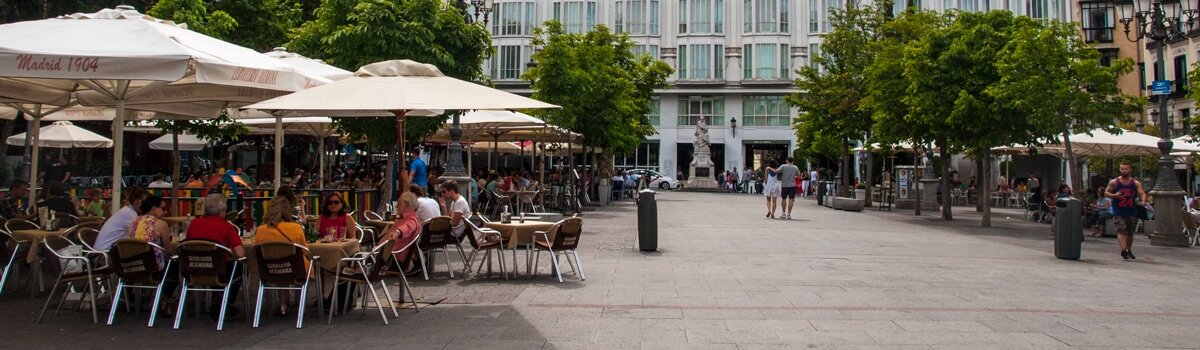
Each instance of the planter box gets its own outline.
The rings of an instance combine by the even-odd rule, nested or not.
[[[857,211],[861,212],[863,210],[865,201],[861,199],[848,198],[844,197],[833,197],[831,201],[831,207],[835,209],[849,211]]]

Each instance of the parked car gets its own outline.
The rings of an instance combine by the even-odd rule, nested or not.
[[[627,171],[629,174],[641,177],[647,176],[650,180],[649,185],[650,188],[655,188],[663,190],[676,189],[681,188],[681,182],[674,178],[665,176],[655,171],[646,169],[635,169]]]

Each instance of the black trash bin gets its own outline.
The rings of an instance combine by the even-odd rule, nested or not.
[[[1056,201],[1056,205],[1054,223],[1053,227],[1055,236],[1055,257],[1062,259],[1078,260],[1081,256],[1081,246],[1083,238],[1082,215],[1082,203],[1077,199],[1070,197],[1066,197]]]
[[[649,189],[640,191],[637,203],[638,219],[638,234],[639,250],[644,251],[657,251],[657,246],[658,231],[657,222],[657,206],[655,197],[656,192]]]

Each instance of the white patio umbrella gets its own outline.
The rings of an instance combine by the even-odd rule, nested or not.
[[[329,137],[334,136],[337,132],[333,125],[333,120],[328,117],[306,117],[278,118],[270,117],[264,113],[247,113],[243,111],[238,116],[247,115],[253,116],[260,114],[268,117],[266,118],[238,119],[238,121],[252,128],[267,129],[276,129],[276,156],[275,163],[278,188],[278,178],[281,174],[281,164],[282,132],[286,131],[290,133],[317,137],[320,142],[318,147],[319,159],[319,167],[318,171],[319,181],[319,189],[324,190],[325,168],[325,140]]]
[[[246,107],[289,116],[332,116],[365,117],[394,116],[397,120],[397,140],[399,149],[404,150],[403,119],[407,116],[432,116],[441,114],[445,110],[490,110],[560,108],[554,105],[473,83],[445,76],[437,67],[408,60],[393,60],[374,63],[359,68],[354,77],[344,79],[332,83],[254,104]]]
[[[113,140],[107,138],[88,130],[74,125],[68,121],[58,121],[51,125],[39,128],[37,132],[40,136],[35,143],[40,147],[61,148],[109,148],[113,147]],[[27,136],[25,132],[8,137],[6,142],[10,145],[23,145]]]
[[[199,151],[203,150],[211,145],[208,141],[201,139],[197,136],[192,134],[183,133],[181,134],[165,134],[149,142],[149,148],[153,150],[166,150],[170,151],[174,150],[173,143],[177,142],[179,151]]]
[[[143,15],[128,5],[88,14],[79,13],[51,19],[11,23],[0,26],[0,97],[61,106],[72,103],[72,95],[83,105],[115,107],[113,140],[115,145],[113,172],[114,180],[121,177],[123,126],[127,107],[205,118],[214,117],[229,104],[238,105],[255,102],[328,82],[325,78],[305,74],[274,58],[188,30],[182,26]],[[121,188],[119,181],[113,181],[113,194],[119,195]],[[120,201],[113,200],[113,212],[119,209]]]

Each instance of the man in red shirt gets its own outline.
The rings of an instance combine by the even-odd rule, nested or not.
[[[417,201],[417,197],[411,192],[405,192],[400,195],[396,210],[398,215],[391,229],[386,235],[387,238],[393,240],[392,250],[396,252],[394,257],[401,267],[407,265],[412,259],[412,251],[408,245],[420,234],[422,229],[421,222],[416,213]],[[403,273],[410,276],[418,274],[422,272],[421,264],[411,264],[414,265]]]
[[[211,194],[203,199],[204,216],[192,220],[188,227],[185,240],[205,240],[215,242],[232,250],[235,259],[245,257],[245,251],[240,237],[236,228],[224,219],[226,212],[226,198],[220,194]],[[210,318],[216,320],[219,315],[220,303],[215,300],[210,305]],[[229,296],[236,297],[241,287],[242,281],[238,277],[231,287]],[[230,306],[226,313],[226,317],[236,317],[239,313],[236,308]]]

